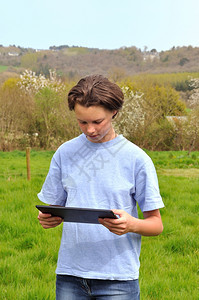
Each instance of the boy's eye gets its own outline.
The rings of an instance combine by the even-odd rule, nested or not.
[[[100,121],[93,121],[92,123],[96,124],[100,124],[103,120],[98,120]],[[87,124],[87,123],[88,122],[84,121],[79,120],[79,123],[84,125]]]

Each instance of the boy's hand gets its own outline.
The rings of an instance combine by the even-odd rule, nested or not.
[[[63,219],[59,217],[52,216],[51,214],[46,214],[45,212],[45,214],[41,212],[39,212],[38,219],[41,225],[44,229],[53,228],[59,225],[63,222]]]
[[[118,235],[122,235],[128,233],[126,232],[132,231],[132,225],[135,220],[135,224],[136,223],[136,219],[129,214],[123,210],[119,210],[116,209],[112,210],[116,215],[119,215],[119,218],[117,219],[106,218],[102,219],[100,217],[99,222],[103,225],[113,233]]]

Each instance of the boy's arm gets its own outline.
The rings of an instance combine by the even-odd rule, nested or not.
[[[143,212],[144,219],[141,219],[135,218],[123,210],[121,210],[113,209],[113,212],[118,215],[119,215],[119,219],[99,219],[100,223],[110,230],[112,232],[118,235],[121,235],[126,233],[131,232],[137,233],[144,236],[152,236],[159,235],[163,230],[163,226],[159,209],[154,210],[145,212]]]

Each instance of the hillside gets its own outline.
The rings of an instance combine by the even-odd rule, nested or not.
[[[185,72],[199,72],[199,47],[195,47],[190,46],[186,47],[174,47],[167,51],[158,52],[154,49],[147,51],[142,51],[135,47],[123,47],[119,49],[111,50],[104,50],[73,46],[72,48],[66,45],[57,47],[53,46],[46,50],[40,50],[13,46],[7,47],[0,45],[0,68],[1,80],[11,75],[15,76],[20,73],[25,69],[31,69],[37,73],[42,73],[48,76],[48,69],[56,69],[60,76],[72,78],[82,76],[93,73],[99,73],[105,75],[116,73],[120,76],[129,75],[133,75],[139,73],[162,73]]]

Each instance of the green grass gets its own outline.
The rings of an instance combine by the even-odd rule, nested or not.
[[[168,169],[176,169],[174,168],[181,169],[198,168],[199,170],[199,151],[191,152],[190,154],[186,151],[159,151],[161,152],[156,151],[152,152],[148,151],[145,151],[149,154],[153,161],[157,169],[165,168]]]
[[[53,152],[43,152],[31,151],[31,181],[26,180],[26,163],[25,152],[16,151],[6,153],[0,151],[0,201],[1,205],[0,216],[0,238],[1,242],[0,249],[0,299],[18,299],[22,300],[37,299],[55,299],[55,270],[61,235],[62,226],[45,231],[38,223],[35,205],[40,203],[36,193],[40,190],[47,173]],[[198,170],[199,152],[194,152],[189,155],[185,152],[147,152],[152,158],[157,169],[161,193],[166,207],[161,210],[164,227],[163,233],[157,237],[142,237],[142,243],[140,277],[141,299],[176,299],[198,299],[199,265],[199,239],[198,235],[199,227],[199,175]]]
[[[143,299],[198,299],[198,294],[197,283],[199,279],[199,239],[198,235],[199,227],[199,204],[198,200],[199,194],[199,178],[191,178],[159,175],[160,190],[165,204],[165,208],[161,209],[161,213],[164,225],[164,231],[160,236],[151,238],[142,237],[141,269],[141,286]]]
[[[0,72],[3,72],[7,70],[8,66],[6,66],[0,65]]]

